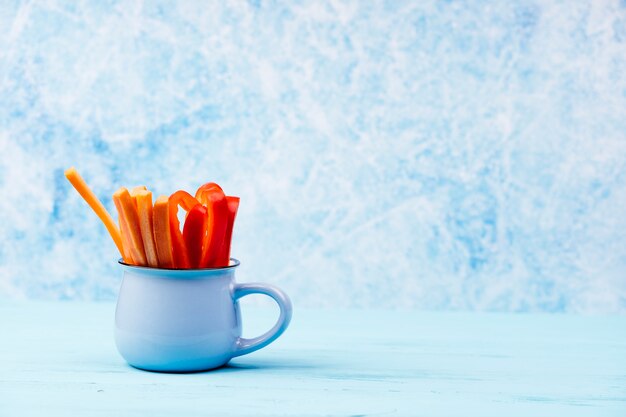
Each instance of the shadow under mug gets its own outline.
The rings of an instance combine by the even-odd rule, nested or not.
[[[287,295],[278,288],[268,284],[256,283],[236,284],[234,275],[240,261],[231,258],[230,266],[221,268],[186,270],[164,269],[135,266],[119,262],[124,272],[115,315],[115,339],[118,350],[124,359],[134,367],[146,370],[168,372],[189,372],[213,369],[224,365],[233,358],[253,352],[266,346],[280,336],[288,326],[292,315],[292,305]],[[280,315],[276,324],[266,334],[250,339],[242,338],[242,325],[238,299],[249,294],[265,294],[274,299],[280,308]]]

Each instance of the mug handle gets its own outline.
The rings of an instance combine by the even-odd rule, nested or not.
[[[252,294],[264,294],[274,299],[280,308],[280,315],[275,325],[268,331],[260,336],[250,339],[239,337],[236,342],[236,348],[232,357],[236,357],[250,353],[260,349],[266,346],[275,340],[285,331],[288,326],[292,316],[292,305],[288,296],[281,290],[273,285],[260,283],[244,283],[242,284],[235,284],[234,289],[234,300],[236,301],[240,298]]]

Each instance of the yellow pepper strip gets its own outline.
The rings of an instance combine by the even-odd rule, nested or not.
[[[158,260],[159,260],[159,267],[164,268],[174,268],[174,261],[169,216],[169,200],[168,196],[162,195],[157,198],[154,204],[153,211],[153,226],[154,236]]]
[[[151,267],[158,267],[159,263],[157,253],[153,231],[153,214],[152,193],[144,189],[138,191],[136,187],[134,190],[135,194],[134,198],[136,202],[139,221],[143,243],[148,264]]]
[[[130,252],[135,264],[145,266],[147,262],[141,232],[137,210],[132,198],[126,187],[122,187],[113,194],[113,200],[118,211],[120,222],[122,229],[122,234],[127,234],[130,245]]]
[[[125,256],[120,231],[113,219],[102,203],[88,186],[84,180],[79,174],[75,168],[71,167],[65,171],[65,176],[76,190],[92,209],[103,223],[112,238],[120,253],[126,262],[131,261]]]

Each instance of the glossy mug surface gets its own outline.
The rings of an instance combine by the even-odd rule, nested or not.
[[[115,318],[115,337],[117,348],[124,359],[132,366],[147,370],[169,372],[186,372],[206,370],[222,366],[234,357],[250,353],[271,343],[285,331],[291,319],[292,307],[288,296],[279,289],[269,284],[253,283],[236,284],[234,275],[239,262],[232,258],[230,266],[216,269],[180,270],[140,267],[120,263],[124,271],[123,279],[118,299]],[[274,299],[280,307],[280,316],[274,327],[261,336],[250,339],[241,338],[242,325],[238,299],[248,294],[265,294]]]

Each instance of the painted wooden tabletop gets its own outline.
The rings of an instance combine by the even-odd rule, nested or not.
[[[188,374],[149,373],[129,367],[116,352],[112,334],[114,304],[57,303],[1,301],[0,306],[0,416],[171,416],[229,415],[280,416],[336,415],[347,416],[626,416],[626,317],[590,317],[559,315],[515,315],[511,314],[295,310],[291,327],[277,342],[258,352],[233,360],[230,366],[211,372]],[[243,308],[244,336],[252,336],[270,326],[277,313],[273,310]]]

